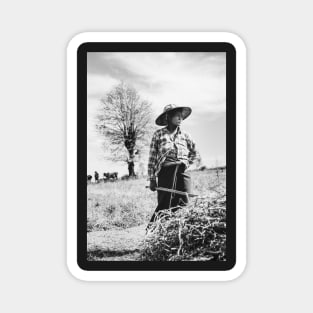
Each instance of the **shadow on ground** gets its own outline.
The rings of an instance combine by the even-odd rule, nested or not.
[[[97,250],[89,251],[88,251],[87,255],[88,259],[101,258],[111,257],[122,256],[135,253],[140,252],[140,249],[126,250],[118,250],[120,251],[114,250],[107,250],[95,249]]]
[[[110,250],[96,249],[87,252],[87,260],[90,261],[139,261],[141,258],[141,251],[140,249],[120,250]]]

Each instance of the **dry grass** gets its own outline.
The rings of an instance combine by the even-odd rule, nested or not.
[[[156,201],[156,195],[146,188],[147,182],[144,178],[139,179],[126,181],[120,181],[96,184],[88,185],[87,190],[88,199],[87,212],[87,225],[88,231],[92,231],[107,230],[115,228],[127,228],[140,225],[148,221],[154,209]]]
[[[207,171],[196,171],[192,173],[192,180],[194,192],[202,196],[190,202],[186,207],[180,208],[174,212],[170,210],[159,212],[157,221],[152,224],[145,239],[144,248],[142,252],[142,260],[149,261],[221,261],[226,261],[226,172],[219,173]]]
[[[126,181],[119,181],[87,185],[88,199],[87,224],[89,233],[88,240],[89,260],[107,260],[111,259],[118,260],[170,260],[174,261],[183,260],[225,260],[225,235],[222,229],[225,225],[225,210],[210,210],[215,207],[217,208],[226,207],[225,194],[226,173],[219,173],[218,177],[214,171],[203,170],[205,171],[191,171],[193,190],[191,191],[203,197],[196,200],[193,199],[188,207],[173,213],[168,212],[166,216],[154,225],[154,232],[150,232],[142,246],[145,236],[136,233],[136,229],[144,229],[151,217],[157,204],[157,194],[144,187],[149,184],[145,178]],[[133,242],[129,242],[130,238],[134,238]],[[141,245],[139,251],[136,246]],[[167,251],[170,246],[170,253]]]
[[[156,192],[151,192],[146,186],[149,182],[144,178],[125,181],[120,181],[87,185],[87,195],[88,199],[87,208],[87,225],[88,231],[108,230],[114,228],[127,228],[137,226],[148,222],[157,204],[157,199]],[[221,185],[225,184],[225,173],[219,174],[219,180],[214,172],[204,171],[192,171],[191,174],[192,178],[193,192],[197,194],[213,198],[217,196],[217,192]]]
[[[142,252],[142,260],[149,261],[182,261],[209,260],[226,261],[226,197],[224,195],[215,200],[209,198],[201,199],[196,202],[189,205],[174,212],[170,210],[159,212],[157,221],[152,225],[146,237],[144,248]]]

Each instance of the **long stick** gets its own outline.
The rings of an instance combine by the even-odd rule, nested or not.
[[[185,192],[180,191],[172,189],[170,189],[163,187],[156,187],[156,190],[164,191],[169,192],[175,193],[183,195],[187,196],[185,195],[188,195],[190,197],[198,197],[198,195],[194,194],[192,194]],[[151,188],[148,186],[146,186],[146,188]]]
[[[173,177],[173,182],[171,190],[172,188],[172,190],[176,189],[176,184],[177,176],[176,176],[179,165],[180,164],[176,164],[175,167],[175,169]],[[172,193],[174,192],[171,192],[170,197],[169,205],[168,209],[170,209],[172,200]],[[187,202],[189,202],[188,194],[186,195],[187,199]]]

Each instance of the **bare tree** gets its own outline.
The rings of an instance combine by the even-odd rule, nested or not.
[[[105,135],[104,144],[105,149],[108,154],[106,158],[116,161],[125,161],[128,165],[129,176],[135,176],[134,162],[142,156],[148,144],[149,137],[153,131],[151,103],[141,99],[138,92],[133,88],[123,82],[121,82],[105,95],[101,100],[102,106],[97,118],[99,122],[97,126],[101,133]]]

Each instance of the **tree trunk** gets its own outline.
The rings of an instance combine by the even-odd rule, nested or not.
[[[134,167],[134,163],[133,161],[129,161],[128,164],[128,169],[130,178],[131,177],[135,176]]]
[[[136,141],[136,137],[134,128],[134,124],[131,122],[129,127],[125,129],[124,134],[125,141],[124,141],[126,149],[127,149],[129,153],[128,166],[129,176],[131,177],[135,176],[134,167],[134,149]]]

